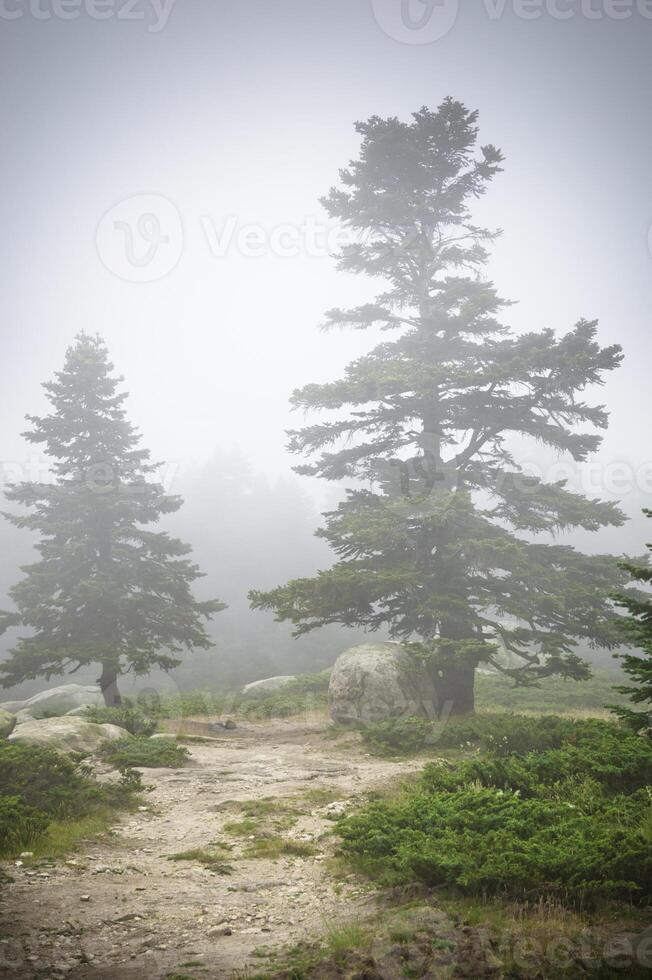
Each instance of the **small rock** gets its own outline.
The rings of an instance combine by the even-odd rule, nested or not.
[[[207,931],[207,935],[211,938],[221,936],[229,936],[233,935],[232,930],[229,926],[216,926],[211,928]]]
[[[91,896],[87,894],[85,894],[80,896],[80,901],[83,902],[90,902],[91,898]]]
[[[24,851],[19,854],[20,859],[21,858],[31,858],[34,856],[33,852],[29,851]]]

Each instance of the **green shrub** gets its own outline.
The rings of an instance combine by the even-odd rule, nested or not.
[[[433,723],[422,717],[412,716],[413,717],[391,719],[366,727],[363,731],[363,738],[372,752],[377,755],[410,754],[423,750],[427,745],[435,742],[435,729]]]
[[[45,814],[52,815],[81,813],[89,804],[101,797],[101,788],[90,777],[89,770],[69,756],[45,747],[11,743],[0,743],[0,785],[3,796],[17,796],[28,806],[34,807]]]
[[[516,711],[526,710],[561,713],[592,710],[602,711],[609,702],[623,705],[627,703],[625,696],[614,692],[614,685],[621,683],[626,679],[623,672],[612,668],[594,667],[592,677],[579,681],[554,675],[541,679],[534,685],[516,686],[511,678],[502,674],[476,674],[475,682],[476,708],[481,711],[509,710]]]
[[[120,707],[89,707],[86,711],[86,718],[93,723],[102,724],[111,724],[123,728],[132,735],[151,736],[157,729],[157,721],[143,711],[141,707],[128,704]]]
[[[508,754],[496,753],[463,762],[451,769],[431,764],[424,771],[423,783],[433,790],[453,790],[475,784],[519,793],[525,798],[546,796],[552,787],[564,781],[591,778],[607,793],[630,792],[652,784],[652,741],[630,734],[619,726],[596,722],[590,727],[585,724],[563,747],[520,755],[515,752]]]
[[[143,788],[138,774],[125,769],[117,783],[100,784],[92,778],[89,768],[79,762],[79,758],[62,754],[46,747],[12,743],[0,743],[0,855],[9,856],[16,850],[32,844],[35,838],[45,833],[54,821],[75,821],[100,812],[128,804],[134,793]]]
[[[0,852],[5,852],[12,848],[17,850],[30,844],[33,839],[46,831],[49,821],[48,816],[34,807],[28,805],[18,796],[0,796]]]
[[[436,744],[438,748],[462,748],[479,747],[503,754],[560,747],[567,739],[572,739],[579,730],[595,725],[605,724],[594,720],[577,722],[572,719],[556,716],[532,717],[508,713],[484,713],[449,721],[439,732]]]
[[[154,739],[137,736],[130,736],[111,742],[106,742],[100,752],[102,758],[117,768],[128,767],[149,767],[154,768],[167,767],[178,768],[183,766],[189,757],[188,749],[169,738]]]
[[[466,742],[493,744],[493,750],[471,760],[427,765],[419,781],[392,798],[370,804],[337,824],[343,850],[366,871],[388,883],[422,881],[431,886],[446,885],[471,895],[498,893],[511,897],[534,899],[551,894],[579,902],[603,897],[648,900],[652,878],[652,789],[652,743],[612,723],[593,721],[579,723],[553,717],[544,720],[503,716],[479,722],[476,718],[457,725],[454,745],[462,731]],[[530,751],[531,744],[543,743],[543,751]],[[514,746],[525,747],[521,755]]]
[[[642,828],[649,814],[650,798],[645,791],[606,800],[589,815],[567,802],[536,799],[524,800],[515,794],[494,789],[472,788],[446,793],[429,793],[422,788],[398,800],[373,804],[359,814],[345,819],[338,825],[345,852],[355,857],[364,868],[389,883],[420,880],[431,886],[448,884],[470,894],[498,893],[517,898],[532,898],[553,894],[577,900],[600,897],[648,899],[652,880],[652,854]]]

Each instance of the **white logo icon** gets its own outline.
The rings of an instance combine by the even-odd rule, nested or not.
[[[378,24],[387,35],[401,42],[409,44],[430,44],[442,38],[455,26],[459,9],[459,0],[372,0],[372,8]]]
[[[176,267],[183,251],[183,225],[178,209],[171,201],[160,195],[137,195],[122,201],[107,211],[99,223],[96,234],[96,245],[99,257],[108,270],[123,280],[142,283],[155,281],[167,275]]]

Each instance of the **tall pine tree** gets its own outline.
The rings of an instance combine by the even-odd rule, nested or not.
[[[648,592],[630,589],[626,592],[615,593],[613,597],[616,604],[627,609],[629,615],[620,618],[619,625],[624,635],[634,648],[638,648],[643,654],[630,652],[619,655],[624,670],[636,686],[621,686],[616,689],[621,693],[628,695],[634,705],[643,705],[643,709],[616,707],[612,709],[625,720],[637,727],[646,726],[652,729],[652,595]],[[631,579],[648,587],[652,584],[652,561],[648,560],[647,564],[629,561],[621,563],[620,567]],[[649,553],[648,557],[652,556],[652,542],[646,545]],[[643,511],[648,517],[652,517],[652,509]]]
[[[181,506],[181,497],[168,495],[153,477],[161,464],[151,463],[148,451],[138,447],[139,437],[122,407],[127,396],[116,389],[123,378],[115,378],[105,345],[99,337],[81,334],[67,353],[63,370],[43,386],[53,410],[45,418],[27,416],[33,428],[24,435],[30,443],[41,444],[53,462],[53,482],[24,482],[9,489],[7,499],[23,506],[20,514],[5,514],[14,525],[38,532],[40,560],[24,568],[25,578],[9,592],[18,611],[1,614],[0,633],[17,624],[30,628],[30,634],[20,638],[0,672],[4,687],[32,678],[70,673],[95,662],[102,668],[98,681],[107,705],[119,704],[118,677],[129,671],[141,676],[156,667],[168,670],[180,663],[176,655],[184,649],[211,646],[202,622],[224,607],[219,601],[198,602],[192,597],[191,584],[202,574],[187,557],[191,547],[165,533],[147,527]]]
[[[333,413],[325,420],[290,433],[290,449],[309,460],[296,471],[330,480],[355,482],[318,534],[329,542],[339,559],[331,569],[251,596],[253,607],[274,609],[278,619],[292,621],[297,635],[329,623],[387,630],[429,662],[441,705],[448,702],[458,714],[474,710],[474,672],[481,662],[505,668],[497,653],[501,646],[520,659],[508,672],[523,685],[551,673],[584,678],[588,668],[572,651],[578,640],[608,646],[614,644],[613,612],[606,596],[619,577],[610,556],[584,556],[568,545],[533,542],[534,534],[622,524],[624,517],[615,506],[573,493],[564,483],[526,478],[509,445],[523,435],[581,462],[598,447],[599,436],[581,431],[584,426],[606,428],[607,412],[582,400],[580,392],[620,364],[620,348],[598,346],[595,322],[582,321],[559,339],[551,329],[514,336],[498,317],[505,303],[482,275],[493,233],[472,223],[469,207],[501,168],[502,154],[492,145],[477,147],[477,114],[449,98],[434,112],[422,107],[409,123],[376,117],[355,126],[362,139],[360,157],[340,172],[341,184],[322,201],[329,215],[350,230],[353,240],[339,255],[339,269],[382,280],[383,290],[375,301],[354,309],[329,311],[324,327],[379,328],[394,336],[349,365],[343,379],[296,390],[291,401],[295,409]]]

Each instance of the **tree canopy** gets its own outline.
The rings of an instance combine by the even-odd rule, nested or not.
[[[38,533],[39,560],[23,569],[25,577],[9,591],[17,610],[1,614],[0,631],[16,625],[29,628],[29,634],[20,637],[8,661],[0,665],[0,676],[5,687],[31,678],[72,673],[86,664],[101,664],[100,684],[107,703],[119,702],[117,679],[123,673],[147,674],[154,666],[167,671],[178,664],[181,650],[210,646],[203,622],[224,607],[218,600],[199,602],[192,597],[191,584],[202,574],[188,557],[190,546],[162,531],[149,527],[182,505],[181,497],[168,494],[155,475],[161,464],[151,462],[149,452],[139,446],[140,436],[127,419],[124,404],[127,394],[117,391],[122,378],[115,377],[106,347],[100,337],[81,333],[67,353],[63,370],[43,386],[52,411],[44,417],[27,416],[32,428],[23,435],[30,443],[42,445],[53,466],[51,482],[25,482],[12,486],[5,496],[21,507],[18,513],[4,514],[15,525]]]
[[[360,156],[340,172],[341,184],[322,199],[327,213],[351,231],[352,240],[337,257],[340,270],[382,281],[377,299],[352,309],[331,309],[323,328],[373,329],[390,335],[348,366],[341,379],[295,390],[291,404],[299,411],[327,413],[324,419],[290,432],[290,450],[306,458],[296,471],[332,481],[349,481],[346,499],[326,517],[320,532],[338,557],[334,566],[311,578],[299,578],[270,591],[250,593],[254,607],[273,609],[280,620],[290,620],[298,635],[330,623],[388,630],[391,637],[409,643],[432,664],[441,703],[449,700],[459,712],[473,709],[473,672],[483,661],[504,669],[498,650],[507,649],[520,663],[508,671],[521,684],[553,672],[583,678],[589,669],[572,651],[577,642],[613,646],[615,612],[606,596],[622,577],[610,555],[585,556],[567,544],[540,542],[538,535],[622,524],[625,518],[617,506],[573,492],[566,483],[527,476],[513,449],[523,436],[581,462],[597,449],[608,418],[605,407],[587,402],[582,393],[621,363],[619,346],[600,347],[596,321],[582,319],[560,337],[551,329],[514,334],[500,317],[508,305],[483,272],[495,233],[474,223],[469,209],[501,169],[503,155],[492,144],[478,146],[477,113],[448,97],[436,111],[423,107],[408,122],[375,116],[355,126],[361,138]]]

